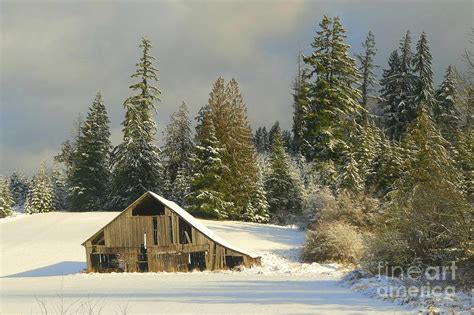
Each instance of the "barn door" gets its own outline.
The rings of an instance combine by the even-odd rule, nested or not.
[[[138,271],[143,272],[148,272],[148,255],[146,246],[143,244],[142,244],[139,251],[138,258],[137,266]]]

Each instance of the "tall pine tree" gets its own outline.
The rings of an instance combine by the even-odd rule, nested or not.
[[[126,112],[123,124],[123,142],[113,150],[113,173],[111,206],[117,209],[125,207],[146,191],[150,190],[160,192],[160,184],[162,177],[162,166],[159,148],[154,144],[157,128],[152,112],[156,110],[155,103],[159,100],[160,90],[151,83],[158,81],[158,70],[152,65],[155,58],[150,55],[151,44],[148,39],[143,38],[140,47],[143,51],[142,56],[136,66],[136,72],[130,77],[139,79],[139,81],[129,87],[138,93],[126,99],[124,105]]]
[[[456,133],[460,123],[460,113],[457,107],[457,93],[456,88],[457,84],[453,67],[450,65],[447,69],[442,83],[436,93],[436,101],[433,113],[435,119],[442,134],[449,142],[453,143],[456,136]]]
[[[302,56],[301,53],[298,57],[298,73],[293,85],[293,126],[292,124],[293,141],[292,145],[294,153],[300,153],[302,149],[303,145],[304,137],[304,118],[307,112],[308,107],[309,95],[309,86],[307,80],[307,75],[305,69],[302,68]]]
[[[278,223],[287,223],[292,221],[292,217],[301,214],[302,208],[302,198],[301,191],[299,191],[294,178],[292,177],[289,160],[285,152],[282,141],[280,132],[276,132],[275,137],[274,144],[271,152],[267,174],[265,174],[265,183],[266,197],[269,205],[269,209],[271,220]]]
[[[416,53],[414,57],[413,62],[414,70],[417,74],[415,91],[414,104],[426,104],[429,113],[433,114],[434,105],[435,103],[433,87],[433,75],[431,67],[432,61],[432,57],[429,48],[427,37],[425,32],[422,32],[416,46]]]
[[[366,39],[362,45],[364,49],[364,53],[356,55],[358,60],[360,64],[359,71],[362,77],[362,81],[359,88],[361,92],[361,103],[366,110],[368,101],[369,93],[373,91],[374,86],[376,85],[376,81],[375,70],[378,66],[374,62],[374,57],[377,51],[375,44],[375,39],[373,34],[370,30]]]
[[[190,211],[195,215],[204,217],[219,218],[227,218],[229,209],[234,203],[226,201],[226,197],[223,187],[223,177],[226,167],[222,162],[223,149],[218,140],[212,119],[210,116],[209,106],[205,106],[200,111],[198,118],[195,152],[192,160],[193,172],[190,190],[187,200],[190,206]]]
[[[388,69],[383,70],[383,75],[381,81],[381,86],[380,95],[382,100],[383,114],[383,122],[387,135],[391,138],[398,138],[402,131],[402,125],[399,120],[399,109],[401,90],[400,92],[401,84],[401,79],[400,75],[401,71],[400,66],[401,61],[397,50],[394,50],[390,55],[388,62]]]
[[[214,84],[210,94],[209,103],[206,109],[214,127],[217,140],[223,148],[222,161],[225,167],[222,184],[222,191],[225,196],[225,200],[234,204],[229,210],[228,217],[235,219],[239,219],[244,216],[245,210],[255,193],[257,180],[256,150],[252,139],[252,135],[248,120],[246,113],[246,106],[243,100],[237,81],[232,78],[226,86],[223,78],[219,78]],[[197,132],[197,137],[200,137],[200,128],[198,125]]]
[[[305,147],[305,155],[311,159],[317,159],[321,161],[340,160],[345,143],[344,135],[350,132],[346,129],[354,125],[349,122],[358,115],[362,108],[358,101],[360,97],[359,90],[353,87],[358,83],[358,73],[354,59],[349,57],[349,45],[344,43],[345,31],[338,17],[332,18],[325,15],[311,45],[314,49],[313,54],[304,58],[309,72],[309,91],[310,99],[308,111],[305,118],[305,133],[304,137]]]
[[[81,127],[81,133],[77,141],[72,164],[67,181],[69,186],[68,198],[70,202],[70,208],[74,210],[102,210],[105,204],[109,186],[110,170],[110,154],[111,148],[110,137],[109,120],[105,106],[103,102],[101,93],[98,92]]]
[[[164,133],[165,143],[162,149],[163,161],[165,172],[166,182],[168,183],[163,192],[165,196],[181,205],[185,205],[186,199],[186,193],[189,189],[189,184],[191,172],[191,162],[193,151],[193,146],[191,126],[188,109],[184,101],[177,111],[171,115],[169,123]]]

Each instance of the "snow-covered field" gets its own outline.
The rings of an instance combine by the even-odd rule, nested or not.
[[[0,219],[0,314],[38,314],[47,309],[49,314],[69,314],[84,313],[123,314],[215,313],[219,314],[232,313],[255,314],[272,313],[349,314],[400,314],[404,311],[395,305],[367,297],[337,284],[343,273],[336,264],[302,264],[297,261],[299,249],[304,239],[303,232],[287,227],[227,221],[222,222],[201,221],[226,240],[242,248],[262,255],[263,266],[238,272],[218,272],[125,274],[88,274],[80,273],[85,266],[85,255],[81,243],[115,216],[117,212],[99,212],[95,213],[55,213]]]

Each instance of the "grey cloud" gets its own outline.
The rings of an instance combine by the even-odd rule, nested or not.
[[[459,60],[471,27],[471,1],[442,2],[424,1],[214,1],[133,1],[119,2],[1,1],[1,9],[1,145],[0,173],[7,173],[16,168],[30,172],[38,167],[43,159],[51,163],[53,153],[58,150],[61,142],[69,136],[72,123],[78,113],[85,113],[97,90],[101,90],[111,118],[114,144],[121,140],[122,102],[129,94],[130,76],[140,53],[137,47],[142,36],[148,36],[154,45],[153,54],[157,58],[160,75],[159,87],[163,92],[157,119],[161,131],[166,124],[169,116],[184,99],[194,117],[199,107],[206,103],[212,83],[221,74],[227,80],[234,76],[241,85],[252,126],[271,124],[278,119],[284,128],[289,128],[291,121],[291,102],[290,87],[296,68],[296,57],[299,47],[307,52],[317,24],[323,14],[340,15],[348,31],[348,41],[356,52],[369,29],[374,30],[379,50],[377,61],[383,66],[390,51],[395,48],[406,29],[414,31],[414,41],[422,29],[428,32],[435,64],[434,70],[438,81],[448,63],[462,66]]]

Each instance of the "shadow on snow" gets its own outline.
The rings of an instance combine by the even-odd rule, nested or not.
[[[81,272],[86,266],[86,262],[74,261],[65,261],[58,263],[47,266],[34,269],[14,274],[2,277],[3,278],[31,277],[44,277],[59,276]]]

